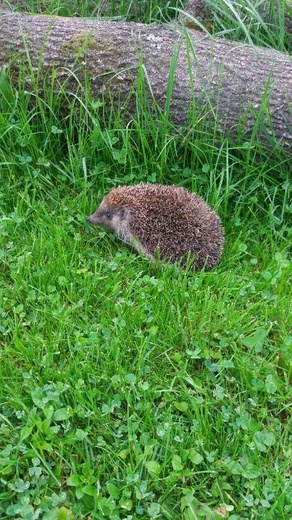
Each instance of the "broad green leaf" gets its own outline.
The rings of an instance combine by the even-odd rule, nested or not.
[[[82,480],[80,478],[78,474],[74,474],[74,473],[70,475],[67,480],[67,485],[70,486],[78,486],[82,485]]]
[[[201,463],[204,459],[202,455],[194,450],[195,449],[191,449],[189,453],[189,458],[193,464],[197,465]]]
[[[268,448],[274,444],[275,444],[275,436],[273,432],[265,431],[259,431],[255,433],[253,437],[253,441],[257,448],[262,452],[267,451]]]
[[[189,407],[187,402],[183,401],[176,401],[175,400],[174,405],[178,410],[182,412],[186,412],[187,411]]]
[[[251,463],[246,463],[248,464],[243,465],[243,476],[246,478],[250,479],[254,479],[260,476],[262,472],[260,468],[257,466]]]
[[[72,520],[74,516],[71,510],[68,509],[64,506],[60,507],[56,507],[49,511],[44,514],[43,519],[44,520]]]
[[[145,463],[145,467],[147,468],[150,473],[153,473],[157,475],[159,474],[161,470],[161,466],[160,465],[157,461],[153,460],[152,460]]]
[[[269,374],[266,378],[265,382],[265,386],[267,391],[269,394],[273,394],[273,393],[277,392],[277,384],[273,375]]]
[[[77,427],[75,434],[77,440],[81,440],[80,441],[85,439],[88,435],[89,434],[85,431],[81,429],[78,429]]]
[[[119,502],[120,507],[128,511],[131,511],[132,507],[132,500],[128,499],[130,498],[123,497]]]
[[[183,469],[183,466],[182,461],[180,456],[176,455],[175,454],[172,458],[172,466],[175,471],[179,471]]]
[[[107,483],[107,486],[106,484],[109,493],[113,498],[118,499],[120,495],[120,489],[118,487],[111,483]]]
[[[148,508],[148,510],[147,511],[150,518],[156,518],[158,517],[160,513],[160,509],[161,509],[159,504],[155,502],[152,502]]]
[[[128,373],[130,374],[126,374],[125,379],[126,382],[128,383],[135,384],[136,382],[136,376],[132,373]]]
[[[63,407],[64,408],[60,408],[54,412],[53,419],[53,420],[57,421],[61,421],[66,420],[71,416],[70,409],[71,408],[67,408]]]
[[[59,520],[71,520],[75,517],[74,516],[71,510],[68,509],[64,506],[62,506],[60,507]]]
[[[94,497],[97,495],[97,491],[96,486],[91,485],[87,485],[82,487],[82,492],[87,495]]]

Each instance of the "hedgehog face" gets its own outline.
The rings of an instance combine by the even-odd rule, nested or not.
[[[115,206],[109,203],[105,198],[95,212],[91,216],[87,217],[87,221],[91,224],[97,225],[109,231],[111,231],[121,238],[127,241],[126,232],[129,228],[128,224],[129,220],[128,212],[126,208],[122,206]]]
[[[87,217],[87,221],[91,224],[97,225],[106,229],[112,229],[113,223],[113,219],[114,215],[112,211],[107,210],[103,210],[98,208],[91,216]]]
[[[115,208],[110,206],[103,201],[97,209],[91,216],[87,217],[87,221],[92,224],[97,225],[106,229],[115,231],[119,225],[123,220],[125,216],[125,212],[123,208]]]

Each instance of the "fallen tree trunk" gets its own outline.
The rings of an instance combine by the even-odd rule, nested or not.
[[[79,81],[89,78],[93,97],[99,98],[103,96],[127,103],[125,107],[128,113],[134,115],[136,102],[135,89],[139,74],[143,71],[150,102],[158,103],[162,110],[168,107],[170,70],[175,70],[169,107],[172,120],[178,126],[184,125],[195,104],[206,106],[206,118],[213,117],[219,122],[219,127],[234,138],[239,130],[247,136],[256,130],[264,142],[277,142],[292,152],[292,63],[290,57],[276,51],[257,48],[217,38],[212,38],[199,31],[193,30],[187,31],[177,25],[172,28],[167,28],[161,25],[152,26],[136,23],[101,21],[83,19],[28,15],[3,11],[0,15],[0,67],[9,67],[16,85],[25,64],[35,77],[28,74],[26,80],[26,88],[32,88],[32,83],[38,79],[39,95],[42,95],[43,80],[55,77],[54,85],[57,90],[61,86],[69,92],[75,92]]]

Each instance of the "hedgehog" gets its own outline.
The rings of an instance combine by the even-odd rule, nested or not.
[[[144,183],[132,186],[120,186],[112,188],[104,198],[97,209],[87,220],[91,224],[95,224],[112,232],[123,241],[131,245],[139,252],[154,262],[159,258],[174,263],[178,263],[183,268],[189,266],[193,270],[198,271],[202,269],[209,270],[215,267],[218,263],[222,253],[224,241],[224,231],[218,216],[200,196],[181,187]]]

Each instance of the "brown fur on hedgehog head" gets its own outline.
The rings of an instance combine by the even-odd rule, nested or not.
[[[155,261],[158,255],[161,259],[167,259],[172,262],[180,261],[183,267],[191,257],[194,269],[199,270],[204,267],[209,270],[216,266],[221,256],[224,242],[224,232],[219,218],[201,197],[180,187],[143,183],[134,186],[121,186],[111,189],[95,212],[87,219],[89,223],[98,225],[114,232],[119,238],[132,245],[146,256]]]

